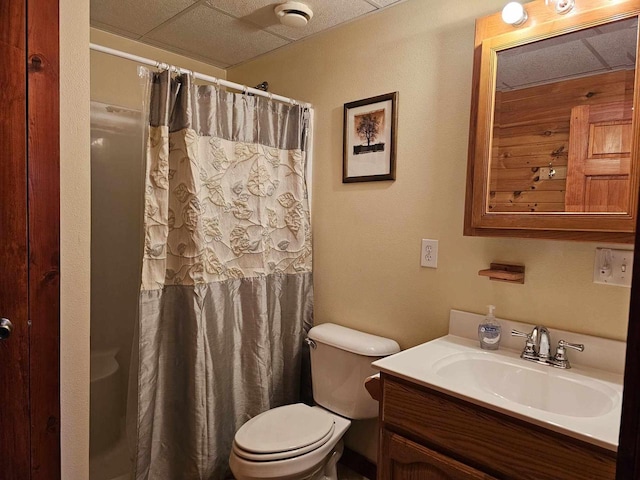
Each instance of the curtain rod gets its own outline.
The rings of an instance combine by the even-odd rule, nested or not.
[[[231,88],[246,93],[251,93],[255,95],[264,97],[282,102],[312,108],[311,104],[307,102],[302,102],[297,100],[263,91],[258,89],[222,79],[174,66],[161,62],[96,44],[90,42],[90,49],[96,51],[134,61],[140,64],[154,67],[162,69],[169,69],[181,73],[190,73],[197,79]]]

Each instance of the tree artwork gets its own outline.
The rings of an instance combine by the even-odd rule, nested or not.
[[[379,117],[373,114],[369,113],[369,114],[360,115],[358,124],[356,130],[359,136],[362,140],[366,140],[368,146],[370,146],[372,140],[374,141],[379,133],[380,121]]]
[[[378,110],[371,111],[354,116],[354,121],[353,126],[356,136],[362,141],[362,145],[353,145],[353,155],[357,155],[384,151],[385,146],[385,142],[379,142],[379,138],[382,134],[384,130],[385,120],[385,112],[383,108]]]

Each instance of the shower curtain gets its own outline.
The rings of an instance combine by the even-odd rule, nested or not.
[[[230,93],[216,87],[193,85],[190,75],[173,76],[168,72],[150,74],[149,116],[145,187],[144,246],[139,326],[136,480],[163,480],[220,479],[228,476],[228,458],[235,432],[246,420],[272,407],[294,402],[299,398],[301,352],[304,335],[312,324],[312,258],[310,221],[305,176],[310,114],[307,108],[243,94]]]

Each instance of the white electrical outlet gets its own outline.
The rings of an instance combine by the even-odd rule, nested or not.
[[[603,248],[597,248],[596,251],[594,266],[594,283],[624,286],[630,287],[634,254],[633,250],[627,250]]]
[[[421,248],[421,266],[426,267],[433,268],[437,268],[438,250],[438,240],[426,239],[422,239]]]

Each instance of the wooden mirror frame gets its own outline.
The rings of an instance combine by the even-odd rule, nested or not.
[[[616,214],[559,212],[555,213],[499,213],[487,212],[487,205],[493,112],[495,94],[496,52],[501,50],[599,25],[640,15],[640,0],[624,0],[616,2],[603,2],[599,0],[579,0],[571,12],[563,16],[546,6],[544,0],[536,0],[525,5],[529,18],[523,25],[516,27],[504,23],[500,12],[477,20],[476,25],[473,79],[465,212],[464,234],[472,236],[516,237],[625,243],[633,243],[635,235],[640,168],[637,162],[640,157],[639,108],[635,108],[632,121],[633,139],[629,180],[629,212]],[[640,107],[640,75],[635,74],[633,106]]]

